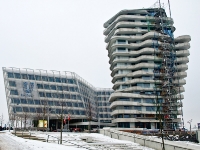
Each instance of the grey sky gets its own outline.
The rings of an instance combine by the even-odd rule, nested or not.
[[[123,9],[132,9],[147,8],[153,5],[157,1],[153,0],[0,0],[0,67],[11,67],[68,71],[75,72],[90,83],[95,87],[110,88],[112,87],[109,67],[107,53],[105,47],[103,31],[103,23],[105,22],[115,14]],[[196,0],[187,1],[179,0],[171,1],[172,16],[175,22],[174,26],[176,27],[175,36],[187,34],[192,37],[188,67],[188,76],[186,79],[187,84],[185,87],[184,111],[185,126],[189,127],[188,120],[193,119],[192,126],[198,122],[200,123],[200,109],[199,96],[200,92],[199,88],[200,82],[199,78],[200,70],[198,66],[200,56],[200,52],[198,49],[198,41],[200,38],[200,22],[199,17],[200,13],[199,9],[200,1]],[[7,109],[2,71],[0,73],[0,113],[3,113],[6,121],[8,120]],[[160,0],[163,2],[167,4],[167,0]]]

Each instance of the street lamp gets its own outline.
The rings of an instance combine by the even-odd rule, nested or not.
[[[191,132],[191,125],[192,119],[187,122],[188,123],[190,124],[190,134]]]

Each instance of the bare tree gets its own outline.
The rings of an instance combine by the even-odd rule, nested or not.
[[[89,123],[88,126],[89,134],[91,132],[91,128],[92,114],[92,108],[90,100],[88,100],[88,106],[86,108],[86,115],[89,122],[87,123]]]

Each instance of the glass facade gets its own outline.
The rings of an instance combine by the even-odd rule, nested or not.
[[[99,118],[101,122],[111,123],[111,112],[109,107],[110,103],[108,102],[112,89],[103,89],[99,90],[91,85],[76,74],[71,72],[48,71],[42,70],[21,69],[11,68],[3,68],[4,82],[5,82],[9,113],[9,116],[15,115],[22,116],[26,114],[30,115],[33,119],[45,112],[49,114],[55,115],[55,117],[63,112],[65,116],[66,115],[70,114],[72,118],[77,119],[85,119],[87,120],[90,116],[92,121],[98,121]]]

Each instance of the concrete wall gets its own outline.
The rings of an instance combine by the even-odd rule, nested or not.
[[[116,139],[129,141],[140,144],[140,145],[152,148],[156,150],[162,150],[162,140],[159,138],[151,136],[145,136],[131,133],[119,131],[115,129],[109,128],[104,128],[100,130],[100,134],[111,137]],[[188,145],[187,143],[177,142],[165,140],[164,142],[165,144],[165,149],[168,150],[196,150],[200,149],[200,146]],[[200,135],[200,129],[199,131],[199,137]]]
[[[197,131],[197,138],[200,144],[200,129],[198,130]]]

